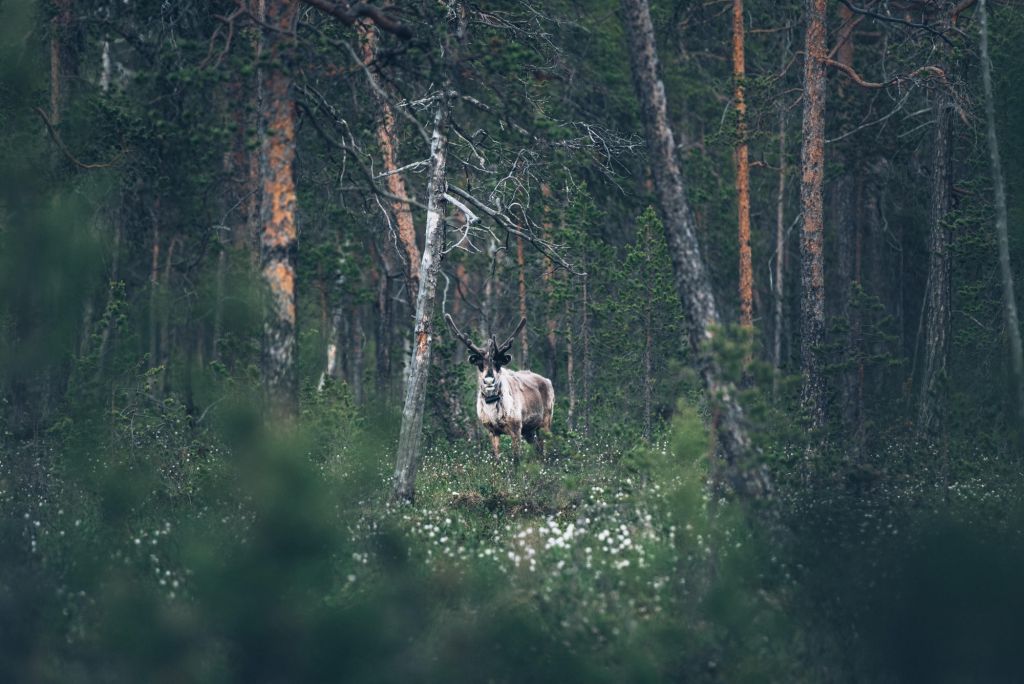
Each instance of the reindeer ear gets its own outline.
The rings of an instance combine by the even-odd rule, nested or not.
[[[498,361],[499,365],[508,365],[511,361],[512,357],[508,354],[503,354],[499,356]]]
[[[468,358],[470,363],[476,365],[481,365],[483,359],[480,355],[475,353],[471,353]]]

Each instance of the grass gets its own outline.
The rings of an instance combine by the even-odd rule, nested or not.
[[[507,442],[497,463],[484,443],[434,441],[422,459],[415,505],[395,505],[386,500],[392,463],[386,432],[370,425],[352,426],[349,406],[327,400],[294,433],[270,439],[243,420],[237,429],[192,430],[171,403],[125,415],[84,441],[82,425],[2,450],[0,500],[7,512],[0,533],[7,552],[0,560],[0,609],[16,618],[0,627],[0,670],[21,673],[15,680],[76,682],[153,680],[182,681],[821,681],[898,679],[944,681],[921,650],[984,637],[994,655],[966,670],[942,666],[968,682],[973,671],[1001,674],[1001,646],[1014,630],[1019,596],[1012,569],[1021,560],[1020,465],[980,454],[954,473],[928,450],[895,447],[865,463],[846,466],[841,453],[803,474],[799,449],[766,453],[780,487],[772,501],[757,507],[708,494],[709,434],[696,409],[681,403],[671,430],[650,446],[613,438],[589,440],[560,436],[543,459],[528,448],[515,470]],[[893,648],[921,620],[930,625],[926,641]],[[976,603],[991,617],[966,621]]]

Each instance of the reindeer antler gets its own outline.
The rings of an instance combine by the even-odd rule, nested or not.
[[[527,320],[524,316],[506,341],[498,349],[498,353],[504,353],[510,349],[513,343],[515,338],[525,325]]]
[[[470,340],[468,336],[461,332],[457,327],[450,314],[445,314],[445,318],[447,322],[452,329],[457,338],[473,352],[482,356],[485,354],[484,350],[477,346]]]

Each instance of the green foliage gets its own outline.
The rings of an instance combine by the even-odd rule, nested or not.
[[[59,126],[50,134],[33,109],[49,107],[50,4],[13,1],[0,5],[0,674],[12,681],[1012,681],[1024,605],[1016,572],[1024,561],[1020,459],[1008,440],[1010,402],[986,152],[970,115],[956,127],[952,351],[944,438],[936,444],[916,444],[907,417],[913,415],[925,259],[931,81],[866,94],[838,75],[830,84],[827,173],[866,177],[862,199],[876,200],[878,230],[864,234],[863,278],[850,289],[849,317],[831,311],[827,354],[835,404],[851,371],[862,380],[858,432],[837,419],[826,435],[808,434],[799,419],[797,245],[789,240],[784,328],[789,355],[774,369],[764,359],[779,168],[789,168],[784,228],[796,215],[799,4],[747,0],[748,104],[753,172],[756,331],[732,325],[737,281],[728,13],[715,3],[655,3],[653,10],[673,130],[723,320],[709,353],[734,385],[756,448],[776,487],[766,502],[740,502],[718,480],[714,401],[704,394],[686,344],[662,226],[651,203],[617,1],[544,3],[544,14],[504,0],[470,7],[473,19],[455,84],[484,107],[461,98],[452,135],[450,181],[530,224],[573,268],[566,270],[527,244],[524,271],[533,368],[553,376],[559,397],[545,459],[528,448],[515,468],[506,438],[496,463],[475,421],[475,372],[445,327],[440,308],[499,329],[518,317],[518,267],[513,236],[493,239],[494,253],[472,252],[477,233],[445,254],[438,287],[425,448],[413,506],[387,503],[411,307],[385,201],[368,192],[361,163],[379,185],[378,107],[342,44],[360,39],[347,27],[311,10],[302,12],[295,58],[285,65],[300,101],[296,166],[298,367],[302,388],[297,422],[268,425],[259,408],[262,321],[256,250],[259,203],[249,167],[260,144],[258,29],[236,17],[233,2],[81,2],[62,44],[68,70]],[[446,11],[439,3],[409,3],[395,14],[416,27],[416,39],[402,44],[384,34],[370,71],[404,100],[394,128],[400,165],[427,155],[427,145],[405,114],[429,121],[419,103],[440,82]],[[1019,275],[1024,242],[1020,60],[1024,15],[1012,3],[993,9],[996,107],[1011,209],[1011,260]],[[866,75],[906,73],[932,58],[924,31],[857,42],[856,67]],[[949,65],[966,107],[977,100],[969,22]],[[836,273],[839,223],[828,209],[826,273]],[[425,175],[411,166],[404,174],[411,197],[424,198]],[[339,377],[324,377],[325,346],[341,348]],[[462,234],[461,215],[449,206],[448,235]],[[111,59],[110,82],[101,87],[104,48]],[[779,116],[790,141],[779,157]]]

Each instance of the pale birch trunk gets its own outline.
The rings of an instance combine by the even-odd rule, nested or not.
[[[431,354],[437,279],[440,269],[444,237],[443,214],[446,204],[447,136],[452,106],[452,73],[457,62],[456,50],[464,31],[464,10],[460,5],[452,9],[456,20],[449,22],[449,34],[446,49],[447,74],[438,99],[431,141],[427,214],[425,228],[424,246],[419,269],[419,288],[416,300],[414,342],[408,378],[406,384],[401,427],[393,483],[393,497],[399,501],[413,502],[415,494],[415,480],[421,454],[422,427]]]
[[[980,45],[987,132],[992,174],[996,220],[996,228],[1000,269],[1003,287],[1004,311],[1009,342],[1011,367],[1015,380],[1018,417],[1018,430],[1024,430],[1024,353],[1016,304],[1014,283],[1009,251],[1007,202],[995,121],[994,100],[988,44],[988,24],[986,0],[980,0],[978,12],[981,38]]]

